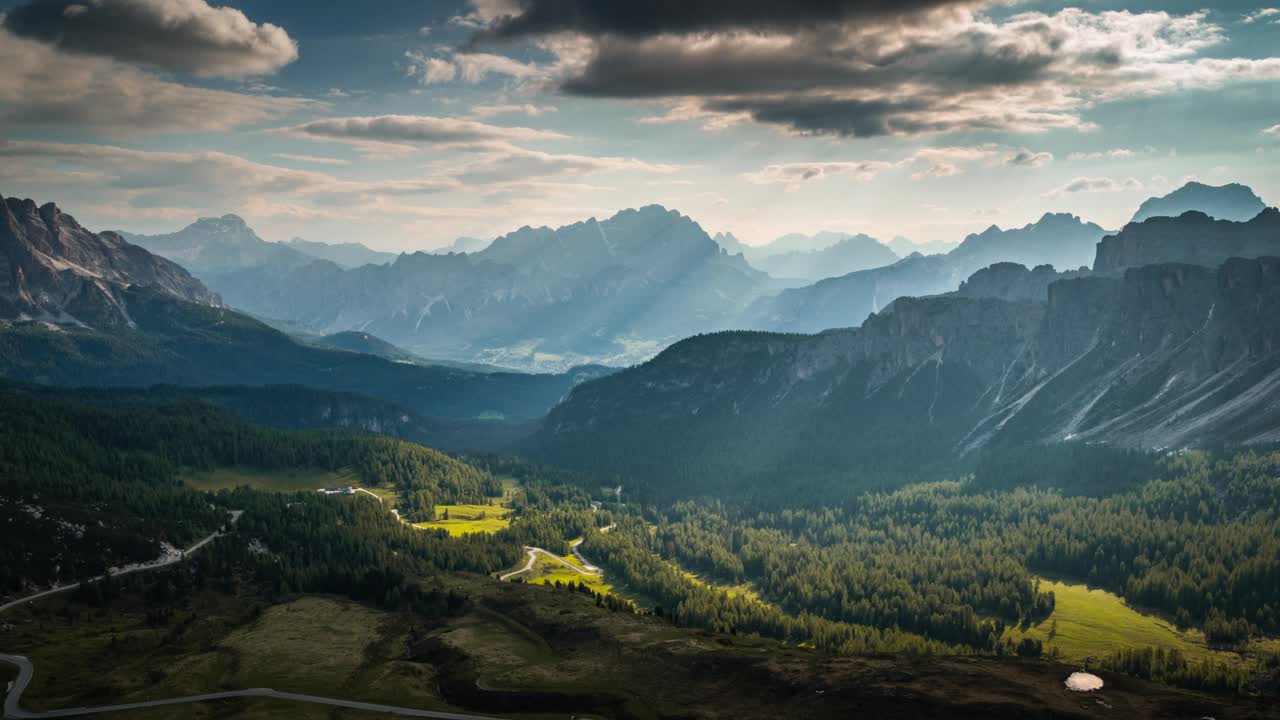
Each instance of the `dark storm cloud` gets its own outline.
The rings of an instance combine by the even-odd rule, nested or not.
[[[816,26],[833,22],[878,21],[903,17],[941,8],[975,6],[983,3],[973,0],[759,0],[654,0],[646,3],[633,0],[514,0],[518,13],[497,19],[488,32],[494,37],[511,37],[562,32],[577,32],[592,35],[614,34],[635,37],[663,34],[734,30],[784,30]]]
[[[879,100],[857,100],[799,97],[767,98],[743,97],[709,100],[704,106],[708,111],[726,113],[745,113],[758,122],[780,126],[804,134],[818,134],[854,137],[870,137],[895,134],[912,134],[930,130],[918,120],[911,119],[914,113],[928,109],[928,104],[921,101],[898,102]]]
[[[164,69],[210,76],[241,76],[271,73],[297,58],[297,46],[284,29],[268,23],[256,24],[235,8],[212,7],[204,0],[33,0],[15,8],[4,18],[4,26],[13,34],[52,44],[63,50],[115,59]]]
[[[647,39],[602,38],[596,41],[589,62],[560,86],[569,94],[600,97],[644,97],[722,95],[829,89],[889,89],[906,82],[924,83],[950,92],[1037,82],[1055,61],[1059,38],[1032,28],[1015,42],[974,32],[958,34],[943,41],[905,39],[887,50],[876,44],[891,32],[848,47],[840,45],[845,37],[835,32],[803,33],[766,39],[737,35],[693,39],[677,36]]]

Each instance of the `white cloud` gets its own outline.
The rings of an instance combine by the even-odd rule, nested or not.
[[[1043,194],[1047,198],[1055,198],[1067,194],[1084,193],[1118,192],[1139,190],[1143,188],[1143,184],[1139,179],[1131,177],[1122,179],[1115,179],[1108,177],[1078,177],[1055,189]]]
[[[1278,124],[1262,131],[1263,134],[1268,134],[1274,136],[1280,137],[1280,124]]]
[[[256,24],[239,10],[227,7],[212,7],[204,0],[96,0],[74,3],[67,0],[34,0],[11,10],[4,23],[13,33],[52,44],[69,51],[90,54],[143,65],[204,76],[238,77],[271,73],[297,59],[298,47],[284,29],[270,23]]]
[[[272,156],[281,159],[316,164],[340,166],[347,166],[351,164],[350,161],[336,158],[332,158],[298,154],[282,153],[273,153]]]
[[[315,120],[295,126],[273,129],[269,133],[313,140],[326,140],[348,143],[360,147],[371,157],[398,157],[414,152],[416,145],[434,145],[461,148],[470,145],[499,143],[567,140],[567,136],[556,132],[520,127],[499,126],[463,118],[416,115],[383,115],[379,116],[340,117]]]
[[[1125,148],[1116,148],[1102,151],[1084,152],[1074,152],[1068,155],[1068,159],[1075,161],[1086,160],[1093,161],[1113,159],[1129,159],[1137,156],[1139,152]]]
[[[509,114],[522,114],[534,117],[557,112],[558,107],[545,105],[541,106],[528,103],[522,104],[510,104],[476,105],[471,108],[470,112],[474,117],[487,118],[494,115]]]
[[[187,86],[161,78],[149,72],[100,57],[62,52],[47,44],[21,38],[0,27],[0,129],[12,126],[73,127],[111,136],[134,135],[151,132],[212,132],[265,121],[318,104],[299,98],[262,96]]]
[[[877,161],[856,161],[850,162],[835,161],[831,162],[800,162],[771,164],[758,171],[741,174],[741,178],[753,184],[781,184],[794,187],[803,182],[826,179],[836,176],[852,176],[855,180],[863,182],[871,180],[879,173],[893,167],[892,163]]]
[[[417,79],[420,84],[426,85],[453,81],[458,76],[458,68],[452,63],[441,58],[429,57],[419,51],[406,51],[404,55],[408,62],[406,69],[406,76]]]
[[[1245,24],[1250,24],[1261,21],[1267,21],[1273,24],[1280,24],[1280,8],[1264,8],[1255,11],[1244,16],[1241,22]]]

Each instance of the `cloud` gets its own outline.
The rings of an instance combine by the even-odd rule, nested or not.
[[[212,7],[204,0],[32,0],[10,11],[3,23],[14,34],[49,43],[67,51],[89,54],[169,70],[205,76],[236,77],[272,73],[298,58],[297,45],[282,28],[268,23],[256,24],[235,8]]]
[[[1067,157],[1074,161],[1085,160],[1094,161],[1112,159],[1129,159],[1137,156],[1139,152],[1125,148],[1118,148],[1108,150],[1089,152],[1073,152]]]
[[[535,64],[521,62],[502,55],[473,52],[468,53],[454,52],[448,58],[429,56],[421,51],[411,50],[403,53],[407,63],[405,72],[407,77],[416,78],[422,85],[451,82],[457,80],[476,85],[491,75],[503,75],[522,81],[545,78],[548,70]]]
[[[1280,124],[1276,125],[1263,130],[1262,133],[1274,136],[1280,137]]]
[[[442,169],[443,173],[467,184],[487,184],[517,181],[523,178],[536,178],[558,176],[577,176],[614,172],[636,172],[650,174],[671,174],[681,170],[683,166],[661,163],[651,163],[633,158],[550,153],[522,148],[507,144],[496,144],[489,147],[475,147],[479,154],[463,163]]]
[[[1261,21],[1268,21],[1272,24],[1280,24],[1280,8],[1263,8],[1248,14],[1244,16],[1241,22],[1245,24],[1250,24]]]
[[[420,84],[426,85],[453,81],[458,76],[458,68],[452,63],[441,58],[429,57],[419,51],[406,51],[404,55],[408,62],[406,69],[406,77],[416,78]]]
[[[997,131],[1028,133],[1057,129],[1092,129],[1084,113],[1101,102],[1218,87],[1231,83],[1280,79],[1280,58],[1200,57],[1201,52],[1225,42],[1224,32],[1203,11],[1180,16],[1162,12],[1090,12],[1072,7],[1055,13],[1023,12],[996,20],[974,12],[971,3],[907,3],[903,12],[888,12],[889,4],[859,3],[868,15],[857,22],[840,13],[855,11],[852,3],[805,3],[793,12],[790,3],[734,3],[737,20],[709,23],[660,19],[668,15],[720,13],[719,2],[672,3],[673,9],[635,11],[638,31],[620,27],[628,12],[607,5],[601,20],[589,9],[560,22],[540,17],[553,5],[579,6],[578,0],[517,2],[518,15],[495,21],[499,33],[561,32],[543,39],[547,49],[568,48],[556,63],[563,92],[590,97],[661,99],[671,104],[672,111],[649,122],[697,120],[711,127],[749,120],[801,135],[871,136]],[[792,19],[821,16],[826,22],[765,20],[792,11]],[[649,14],[660,16],[651,31],[645,29]]]
[[[314,140],[329,140],[350,143],[361,147],[371,154],[395,156],[412,152],[417,144],[457,146],[481,144],[557,140],[566,140],[567,136],[554,132],[521,127],[506,127],[460,118],[413,115],[385,115],[374,116],[329,118],[312,121],[295,126],[275,129],[270,133]]]
[[[478,105],[472,106],[470,113],[474,116],[484,118],[502,114],[523,114],[534,117],[540,116],[544,114],[558,112],[558,107],[546,105],[542,106],[527,103],[523,104],[510,104]]]
[[[892,163],[877,161],[855,161],[849,162],[834,161],[830,162],[800,162],[771,164],[758,171],[742,174],[741,178],[753,184],[782,184],[793,188],[804,182],[848,175],[858,181],[865,182],[872,179],[879,173],[892,167]]]
[[[1022,148],[1010,156],[1005,159],[1004,164],[1011,166],[1039,168],[1053,161],[1054,155],[1049,152],[1035,152]]]
[[[263,96],[187,86],[159,78],[152,73],[104,58],[63,52],[50,45],[18,37],[0,27],[0,130],[8,126],[73,127],[113,136],[134,135],[151,132],[212,132],[262,122],[308,107],[317,107],[317,103],[299,98]]]
[[[1079,177],[1043,195],[1043,197],[1050,198],[1059,197],[1065,194],[1082,193],[1117,192],[1139,190],[1143,188],[1142,182],[1136,178],[1115,179],[1107,177]]]
[[[272,156],[281,159],[316,164],[340,166],[347,166],[351,164],[350,161],[336,158],[321,157],[308,155],[283,153],[273,153]]]
[[[980,5],[971,0],[795,0],[789,2],[765,2],[754,0],[696,0],[651,4],[638,4],[629,0],[515,0],[507,3],[476,3],[479,19],[489,18],[489,35],[501,37],[569,32],[631,36],[649,36],[667,33],[690,33],[727,30],[752,30],[810,27],[836,22],[876,22],[912,16],[932,10]]]

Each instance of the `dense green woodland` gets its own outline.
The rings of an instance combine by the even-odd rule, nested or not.
[[[8,521],[0,525],[0,594],[14,593],[25,584],[40,586],[100,574],[112,565],[156,559],[161,541],[182,547],[214,530],[224,522],[227,510],[211,506],[207,498],[175,482],[180,470],[240,466],[265,470],[299,468],[330,470],[353,467],[368,485],[396,488],[404,499],[406,518],[433,519],[435,503],[477,503],[502,494],[501,483],[491,474],[424,447],[378,435],[348,431],[289,432],[250,425],[203,403],[101,407],[33,397],[20,392],[0,392],[0,505]],[[31,537],[50,538],[53,542],[29,543]]]
[[[193,578],[234,588],[246,582],[268,599],[303,592],[336,593],[388,608],[409,608],[428,615],[454,613],[465,599],[449,595],[444,577],[452,572],[496,573],[521,563],[526,544],[567,554],[569,538],[585,537],[584,552],[645,607],[677,624],[721,632],[756,634],[831,652],[987,653],[1035,656],[1053,651],[1036,640],[1013,643],[1004,630],[1050,618],[1056,599],[1036,585],[1035,574],[1076,579],[1114,591],[1133,603],[1203,630],[1212,645],[1240,648],[1253,637],[1280,635],[1280,450],[1186,452],[1162,457],[1075,446],[987,455],[975,463],[972,477],[854,494],[839,486],[811,485],[785,502],[753,493],[679,500],[662,506],[591,504],[601,479],[507,456],[475,455],[457,458],[389,437],[350,431],[289,431],[250,425],[211,405],[193,401],[81,403],[11,388],[0,393],[0,594],[9,597],[32,588],[101,574],[110,565],[155,559],[162,541],[181,547],[221,527],[230,508],[244,511],[235,530],[198,555],[193,573],[167,573],[149,589],[160,601],[189,590]],[[519,479],[521,489],[508,499],[515,522],[497,533],[450,538],[445,531],[411,529],[370,496],[330,497],[311,492],[269,493],[244,488],[207,495],[177,482],[182,471],[230,466],[260,469],[354,469],[366,484],[395,490],[406,518],[433,517],[437,503],[483,503],[504,493],[499,476]],[[1250,669],[1188,661],[1179,654],[1133,649],[1103,659],[1104,667],[1166,682],[1212,690],[1249,690]],[[112,594],[116,579],[85,588],[88,599]],[[631,610],[629,601],[601,596],[602,607]],[[745,586],[755,592],[728,592],[726,586]]]

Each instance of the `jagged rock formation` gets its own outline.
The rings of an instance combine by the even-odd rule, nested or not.
[[[0,197],[0,317],[97,326],[124,326],[133,324],[122,292],[130,286],[146,287],[182,300],[209,305],[219,305],[219,298],[177,264],[156,256],[113,233],[94,234],[80,226],[73,217],[60,211],[52,202],[38,207],[34,201]]]
[[[1222,186],[1211,186],[1196,182],[1190,182],[1162,197],[1148,199],[1138,209],[1130,222],[1141,222],[1153,217],[1177,217],[1189,211],[1198,211],[1218,220],[1245,221],[1255,216],[1267,206],[1248,186],[1234,183]]]
[[[1050,284],[1047,304],[954,295],[900,299],[856,328],[804,336],[738,332],[700,336],[677,344],[648,363],[581,386],[549,415],[534,445],[550,459],[606,474],[627,471],[618,458],[627,458],[632,480],[691,492],[714,491],[707,481],[746,483],[779,474],[792,478],[852,482],[918,477],[933,463],[948,467],[993,445],[1081,441],[1147,448],[1280,441],[1280,258],[1232,259],[1216,269],[1182,264],[1164,264],[1132,269],[1120,276],[1063,278]]]
[[[1128,224],[1119,233],[1102,238],[1098,245],[1094,268],[1095,272],[1106,274],[1118,273],[1128,268],[1159,262],[1177,262],[1216,267],[1231,257],[1256,257],[1280,254],[1280,210],[1268,207],[1244,222],[1216,220],[1200,211],[1189,211],[1177,217],[1153,217],[1147,220]]]

